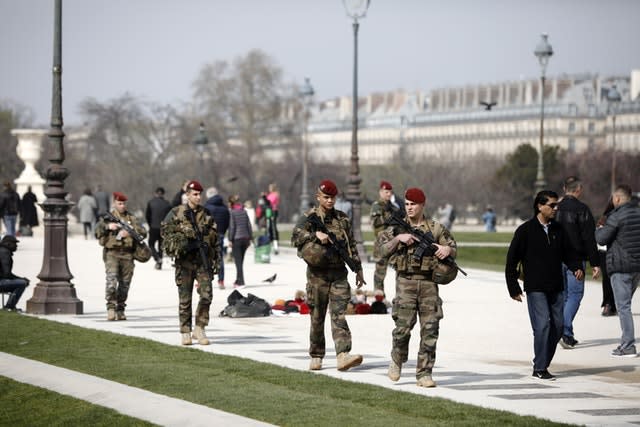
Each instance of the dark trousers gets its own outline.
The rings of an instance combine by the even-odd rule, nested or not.
[[[616,309],[614,297],[611,282],[610,277],[606,270],[606,251],[598,251],[600,259],[600,265],[602,277],[602,291],[603,295],[601,307],[603,307],[608,304],[613,311],[617,310]]]
[[[247,238],[248,239],[239,239],[233,240],[232,245],[232,256],[233,256],[236,268],[236,279],[235,283],[239,285],[244,285],[243,265],[245,254],[249,246],[251,241]]]
[[[547,369],[554,357],[557,345],[563,333],[563,313],[564,301],[562,292],[527,292],[526,296],[530,320],[534,336],[534,371],[541,371]]]
[[[163,253],[162,250],[162,244],[163,240],[161,236],[161,231],[157,228],[150,228],[149,233],[149,238],[148,243],[153,257],[156,262],[162,262]],[[158,245],[158,249],[155,248],[156,241]]]
[[[15,309],[18,302],[29,282],[28,280],[20,278],[14,279],[4,279],[0,280],[0,292],[5,293],[11,293],[6,303],[3,308],[10,309]]]

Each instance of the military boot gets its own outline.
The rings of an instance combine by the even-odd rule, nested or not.
[[[321,370],[322,366],[322,358],[316,357],[312,357],[314,358],[311,358],[309,369],[312,370]]]
[[[192,345],[192,342],[191,333],[182,333],[181,336],[181,344],[184,345]]]
[[[395,361],[391,360],[388,370],[388,378],[394,382],[399,380],[400,379],[402,366],[397,364],[396,363]]]
[[[125,311],[117,311],[116,314],[116,320],[120,321],[127,320],[126,316],[124,312]]]
[[[345,371],[353,367],[355,367],[361,364],[363,359],[362,355],[351,355],[347,352],[343,352],[337,355],[337,369],[340,371]]]
[[[436,383],[432,379],[431,375],[425,375],[417,380],[417,386],[429,388],[436,387]]]
[[[206,335],[203,327],[199,326],[195,326],[195,328],[192,337],[193,338],[197,339],[199,344],[202,345],[209,345],[210,342]]]
[[[110,321],[114,321],[116,318],[116,314],[115,309],[111,308],[110,307],[107,311],[107,320]]]

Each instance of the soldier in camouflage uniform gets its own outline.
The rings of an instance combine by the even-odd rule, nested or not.
[[[325,349],[324,324],[328,307],[330,314],[332,331],[337,357],[337,370],[345,371],[362,363],[362,356],[348,354],[351,350],[351,335],[345,316],[348,303],[351,297],[351,290],[347,278],[348,272],[340,255],[331,247],[332,243],[327,234],[316,229],[309,219],[315,216],[325,224],[327,231],[333,233],[338,241],[333,243],[343,245],[356,267],[356,285],[359,289],[364,283],[361,262],[359,258],[349,219],[345,213],[334,209],[335,198],[338,193],[335,183],[329,180],[322,180],[316,195],[318,206],[311,209],[302,216],[293,230],[291,243],[298,249],[298,256],[307,261],[307,302],[311,309],[310,340],[309,354],[311,358],[310,370],[321,370]]]
[[[440,259],[456,255],[456,243],[447,229],[441,224],[425,217],[423,213],[426,200],[424,193],[419,188],[409,188],[405,194],[406,220],[411,226],[433,234],[437,249],[434,256],[424,256],[421,261],[416,261],[413,257],[418,239],[409,233],[395,233],[393,227],[389,227],[381,233],[376,242],[382,256],[388,257],[389,263],[396,271],[396,294],[393,302],[392,315],[395,325],[392,335],[392,349],[388,375],[392,381],[399,381],[402,364],[408,360],[408,343],[418,314],[420,323],[420,342],[416,371],[417,385],[423,387],[436,387],[431,376],[436,357],[436,346],[439,333],[439,321],[443,318],[442,301],[439,296],[437,284],[433,282],[433,272]]]
[[[107,320],[126,320],[125,309],[129,290],[134,270],[134,238],[117,223],[107,221],[102,217],[96,226],[95,235],[103,249],[103,257],[106,273],[106,289],[105,296],[107,303]],[[145,237],[147,233],[132,214],[127,211],[126,204],[127,196],[120,192],[113,192],[112,214],[116,217],[129,224],[136,232]]]
[[[175,278],[179,296],[179,316],[181,339],[182,345],[191,345],[193,337],[202,345],[208,345],[209,341],[204,330],[209,322],[209,311],[212,300],[212,275],[217,272],[220,256],[216,226],[214,220],[200,204],[202,187],[198,181],[189,181],[186,185],[187,204],[182,204],[175,207],[168,213],[161,225],[161,231],[163,239],[163,247],[166,253],[175,259]],[[198,284],[199,301],[195,313],[195,327],[192,334],[192,297],[195,280]],[[206,256],[206,266],[202,255]]]
[[[370,218],[374,233],[376,239],[385,228],[385,223],[392,214],[401,210],[391,202],[392,192],[392,185],[388,182],[384,180],[380,182],[379,193],[379,199],[373,203],[371,207]],[[376,262],[373,284],[374,290],[381,290],[384,294],[384,280],[386,276],[388,259],[381,256],[377,246],[374,246],[374,251],[373,256]]]

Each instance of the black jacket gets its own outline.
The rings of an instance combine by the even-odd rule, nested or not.
[[[0,245],[0,279],[14,279],[19,277],[12,274],[13,261],[12,256],[13,254],[11,250],[3,245]]]
[[[204,206],[213,218],[216,224],[217,229],[219,237],[223,237],[229,227],[230,217],[230,213],[228,208],[224,204],[222,197],[219,195],[214,195],[206,201],[205,206]]]
[[[596,231],[596,237],[599,244],[607,246],[606,263],[607,273],[627,273],[640,272],[640,207],[631,202],[619,206],[608,215],[605,225]]]
[[[150,229],[161,229],[161,223],[171,209],[170,203],[162,197],[156,196],[148,202],[145,213],[145,218]]]
[[[578,254],[581,260],[589,260],[592,267],[599,266],[599,258],[595,238],[595,222],[591,212],[587,205],[583,203],[573,196],[568,195],[563,197],[558,206],[558,211],[556,215],[555,220],[561,224],[567,233],[571,244],[573,248]]]
[[[563,292],[564,284],[562,266],[563,262],[574,272],[582,268],[581,261],[570,245],[567,234],[557,222],[551,221],[548,227],[548,236],[536,216],[517,227],[508,251],[505,269],[505,276],[509,293],[513,297],[522,293],[518,280],[519,274],[518,265],[521,261],[524,272],[524,292],[531,292],[539,291],[544,292]]]

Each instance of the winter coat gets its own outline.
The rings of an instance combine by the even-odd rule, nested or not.
[[[214,195],[206,201],[204,206],[208,211],[213,218],[216,224],[218,233],[220,237],[224,236],[229,227],[230,221],[230,213],[228,208],[226,207],[222,198],[220,195]]]
[[[79,212],[79,221],[82,223],[92,223],[96,220],[97,207],[97,203],[95,199],[92,195],[83,194],[80,198],[77,203],[77,207]]]
[[[599,257],[595,240],[595,222],[589,207],[573,196],[564,196],[558,205],[558,209],[555,220],[561,224],[567,233],[570,242],[573,248],[582,260],[589,260],[591,266],[599,266]]]
[[[607,246],[606,263],[606,270],[608,274],[617,273],[629,273],[640,272],[640,207],[632,202],[628,202],[615,208],[608,216],[605,225],[596,230],[595,237],[598,244]]]

